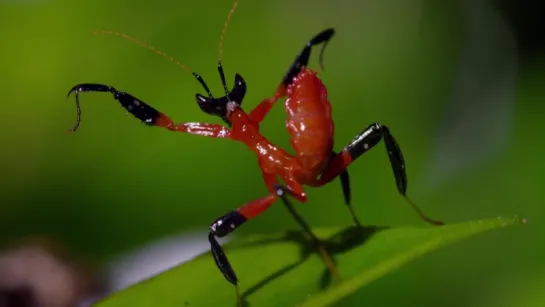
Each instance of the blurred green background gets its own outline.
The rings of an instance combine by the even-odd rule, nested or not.
[[[203,91],[193,77],[148,50],[115,37],[90,35],[95,29],[116,30],[140,38],[182,61],[205,78],[214,93],[222,93],[216,70],[220,29],[232,4],[231,0],[181,1],[92,1],[0,0],[1,80],[3,118],[0,139],[1,144],[0,243],[33,234],[54,236],[85,257],[100,262],[139,245],[167,235],[207,227],[211,221],[237,206],[267,194],[254,156],[242,144],[146,128],[124,112],[108,94],[82,94],[82,122],[78,133],[66,135],[76,117],[74,99],[66,99],[67,92],[76,83],[97,82],[112,85],[140,98],[179,121],[221,122],[199,111],[193,94]],[[333,110],[337,151],[370,123],[378,121],[389,126],[403,150],[407,163],[410,194],[429,216],[451,222],[517,213],[529,218],[529,226],[487,234],[433,254],[411,264],[345,300],[342,305],[401,306],[545,306],[545,297],[537,291],[545,286],[543,205],[545,174],[542,118],[545,111],[545,57],[541,54],[521,59],[515,81],[516,94],[508,118],[512,123],[506,138],[508,146],[447,178],[429,178],[430,161],[434,159],[437,128],[444,120],[444,110],[450,98],[467,32],[463,26],[466,7],[459,1],[362,1],[351,0],[241,1],[230,25],[224,45],[224,66],[230,85],[236,72],[242,73],[249,87],[243,106],[249,110],[265,97],[269,97],[305,41],[326,27],[336,27],[337,34],[325,52],[326,70],[319,75],[327,86]],[[364,224],[396,226],[406,224],[423,224],[397,193],[386,155],[382,146],[363,157],[350,168],[354,203]],[[321,189],[308,188],[309,203],[298,207],[313,227],[343,225],[352,222],[343,203],[340,184],[336,181]],[[259,232],[275,232],[297,227],[281,206],[274,206],[264,216],[237,231],[238,236]],[[282,105],[278,105],[264,122],[262,132],[281,147],[290,148]],[[318,68],[315,55],[311,67]],[[429,184],[439,179],[443,184]]]

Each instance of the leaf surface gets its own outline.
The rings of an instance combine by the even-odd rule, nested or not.
[[[322,261],[301,232],[295,231],[270,235],[257,235],[245,238],[236,239],[224,247],[240,281],[240,292],[244,306],[330,306],[375,280],[392,272],[416,258],[437,249],[483,232],[526,222],[516,216],[466,222],[438,227],[409,227],[389,228],[372,226],[360,228],[315,229],[315,233],[323,239],[336,264],[342,278],[341,282],[333,282],[329,273]],[[236,294],[234,289],[223,277],[216,267],[209,252],[192,260],[114,294],[96,303],[94,307],[118,307],[125,306],[138,307],[221,306],[236,306]]]

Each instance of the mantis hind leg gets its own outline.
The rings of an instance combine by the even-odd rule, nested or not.
[[[346,203],[348,205],[353,218],[356,224],[360,225],[352,207],[350,201],[350,193],[349,178],[346,169],[350,165],[359,157],[374,147],[382,140],[384,140],[393,173],[395,178],[398,191],[407,201],[420,217],[424,221],[436,226],[445,225],[442,221],[435,220],[428,217],[407,197],[407,181],[406,168],[403,156],[399,146],[387,127],[379,123],[373,123],[356,136],[339,154],[335,154],[323,172],[316,185],[317,186],[325,185],[337,177],[340,177],[342,185]]]
[[[319,58],[320,64],[323,69],[323,53],[328,43],[335,33],[334,29],[330,28],[319,33],[306,43],[301,52],[296,57],[294,61],[286,73],[272,98],[265,99],[250,112],[250,116],[257,125],[264,119],[276,102],[282,98],[286,97],[286,87],[292,83],[294,78],[307,66],[310,58],[312,47],[323,44]]]

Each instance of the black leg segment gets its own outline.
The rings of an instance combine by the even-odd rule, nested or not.
[[[301,52],[296,58],[294,62],[288,71],[283,79],[282,84],[286,86],[292,83],[293,78],[297,76],[301,71],[303,67],[307,66],[310,56],[312,47],[324,43],[320,53],[319,60],[320,65],[323,70],[323,53],[329,41],[335,33],[334,29],[330,28],[323,31],[310,40],[305,46]]]
[[[343,192],[344,199],[346,204],[349,205],[351,202],[351,192],[349,174],[347,168],[344,168],[340,175],[341,184]],[[338,152],[332,152],[331,159],[330,159],[331,161],[334,157],[338,156]]]
[[[281,198],[284,204],[287,208],[290,213],[311,239],[316,248],[333,277],[337,280],[341,279],[340,278],[335,265],[331,257],[324,246],[322,242],[315,236],[310,227],[300,215],[295,208],[287,196],[293,193],[287,188],[283,186],[278,184],[273,187],[275,189],[277,197]]]
[[[405,196],[407,188],[407,179],[404,159],[401,151],[397,143],[387,127],[378,123],[373,123],[366,128],[366,129],[356,136],[344,150],[348,152],[352,158],[353,161],[375,146],[383,139],[384,139],[385,144],[392,169],[395,177],[396,183],[399,193]]]
[[[77,116],[76,122],[71,131],[76,131],[80,124],[81,118],[81,109],[79,99],[79,92],[108,92],[112,93],[115,99],[130,113],[146,125],[153,126],[161,114],[160,112],[137,98],[127,93],[121,92],[109,85],[85,83],[87,84],[80,84],[75,86],[69,91],[68,96],[70,96],[74,91],[76,99]]]
[[[247,220],[241,213],[235,210],[221,217],[212,223],[210,227],[210,232],[208,237],[211,245],[211,252],[218,268],[229,282],[237,287],[238,280],[236,275],[223,250],[219,243],[217,242],[216,237],[224,237],[246,222]]]
[[[283,202],[292,216],[293,216],[296,221],[303,229],[315,244],[320,244],[320,240],[314,235],[310,227],[304,220],[297,211],[289,199],[287,195],[291,195],[291,191],[287,188],[281,185],[277,185],[273,187],[276,192],[277,196],[282,199]]]
[[[349,145],[345,147],[344,151],[350,155],[352,161],[350,163],[375,146],[383,139],[385,144],[392,169],[395,178],[398,191],[410,204],[414,208],[421,218],[429,223],[436,225],[444,225],[444,222],[433,220],[424,215],[420,209],[407,197],[407,181],[405,161],[399,146],[387,127],[378,123],[373,123],[353,139]]]
[[[362,226],[357,217],[353,207],[351,203],[351,193],[350,180],[348,170],[347,168],[344,168],[340,174],[339,177],[340,177],[341,185],[345,202],[345,203],[348,207],[348,208],[356,226]],[[332,152],[332,155],[331,160],[339,154],[335,152]]]

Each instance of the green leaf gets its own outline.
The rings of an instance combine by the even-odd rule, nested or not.
[[[295,231],[274,235],[258,235],[246,238],[237,239],[225,246],[225,251],[239,277],[243,306],[328,306],[335,303],[375,280],[393,271],[417,257],[446,245],[482,232],[525,222],[516,216],[467,222],[439,227],[402,227],[396,228],[376,227],[324,229],[316,229],[314,233],[323,239],[337,266],[343,281],[332,282],[329,274],[320,258],[301,232]],[[128,306],[132,307],[227,306],[236,306],[236,298],[234,289],[223,277],[216,267],[209,252],[190,261],[112,295],[96,304],[95,307],[111,307]]]

